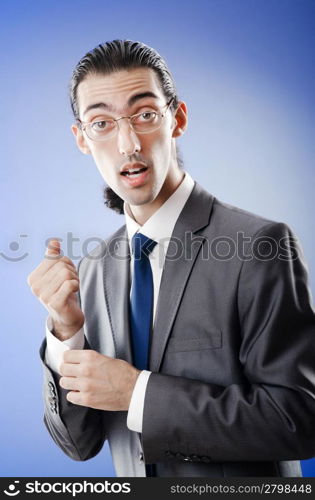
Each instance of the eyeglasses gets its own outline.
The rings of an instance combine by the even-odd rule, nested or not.
[[[151,108],[140,113],[129,116],[125,116],[115,119],[109,118],[88,122],[83,122],[79,121],[81,128],[91,140],[100,142],[108,140],[116,134],[119,128],[118,121],[123,119],[127,119],[131,128],[138,134],[145,134],[150,133],[156,130],[160,127],[168,109],[174,98],[174,97],[163,107],[167,106],[164,113],[151,110]]]

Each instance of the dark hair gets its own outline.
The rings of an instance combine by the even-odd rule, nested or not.
[[[75,119],[79,122],[79,115],[77,97],[77,92],[78,86],[89,74],[107,74],[126,69],[144,67],[153,69],[157,75],[163,92],[167,100],[173,99],[171,107],[176,110],[178,103],[178,99],[173,78],[164,59],[160,56],[156,50],[138,41],[124,40],[113,40],[99,45],[85,55],[77,64],[73,72],[70,84],[70,98],[71,106]],[[110,187],[104,187],[104,203],[110,208],[123,215],[123,201]],[[178,162],[182,167],[182,159]]]

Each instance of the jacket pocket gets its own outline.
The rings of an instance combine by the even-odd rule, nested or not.
[[[198,350],[222,348],[222,335],[220,331],[213,333],[209,334],[209,337],[205,338],[180,339],[176,338],[170,338],[168,345],[168,351],[171,352],[200,351]]]

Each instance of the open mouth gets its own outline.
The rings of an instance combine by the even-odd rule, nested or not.
[[[148,168],[149,167],[145,167],[141,168],[131,168],[122,172],[121,171],[121,175],[131,177],[137,177],[141,175],[141,173],[145,172]]]

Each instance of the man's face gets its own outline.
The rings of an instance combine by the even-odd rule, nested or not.
[[[175,137],[181,134],[185,127],[182,118],[184,102],[181,105],[179,120],[169,108],[162,120],[160,128],[150,133],[140,134],[132,130],[128,121],[124,119],[118,121],[119,129],[115,135],[103,142],[97,142],[92,140],[82,131],[74,125],[72,129],[77,138],[78,147],[85,153],[91,153],[98,168],[106,183],[124,200],[130,205],[144,205],[152,202],[166,190],[172,190],[172,184],[178,176],[178,170],[175,151]],[[118,118],[122,116],[127,116],[151,110],[164,113],[166,109],[167,102],[159,83],[157,76],[151,68],[139,68],[121,71],[107,75],[91,74],[78,85],[78,105],[81,122],[104,121],[109,118]],[[139,174],[126,174],[126,169],[145,169]],[[181,128],[177,125],[180,120]]]

